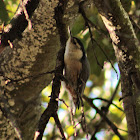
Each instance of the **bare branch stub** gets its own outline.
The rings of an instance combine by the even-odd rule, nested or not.
[[[62,126],[58,117],[58,114],[56,113],[52,115],[54,116],[53,117],[57,126],[58,127],[62,137],[62,140],[66,140]]]

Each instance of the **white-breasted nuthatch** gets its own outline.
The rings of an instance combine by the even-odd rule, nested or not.
[[[66,46],[64,55],[64,59],[65,69],[64,67],[65,74],[64,74],[67,81],[65,84],[66,88],[71,95],[76,108],[78,107],[78,110],[80,105],[81,100],[82,102],[81,97],[84,92],[85,86],[87,81],[89,77],[90,72],[90,68],[89,63],[86,56],[84,47],[80,40],[77,38],[72,36],[70,31],[70,36],[66,44]]]

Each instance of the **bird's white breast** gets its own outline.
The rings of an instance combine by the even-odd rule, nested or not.
[[[76,47],[75,46],[75,45],[70,42],[70,38],[67,42],[65,50],[64,59],[65,60],[72,59],[76,60],[80,60],[82,58],[83,54],[82,50]]]

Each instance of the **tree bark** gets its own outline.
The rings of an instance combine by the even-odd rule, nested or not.
[[[0,91],[0,103],[1,107],[0,120],[1,120],[0,127],[0,139],[7,139],[21,138],[26,140],[33,139],[36,128],[41,115],[41,106],[40,93],[43,88],[49,84],[53,77],[53,75],[49,74],[37,76],[41,73],[54,70],[56,61],[57,53],[60,47],[59,36],[56,29],[56,22],[54,18],[54,10],[58,3],[58,1],[54,1],[50,2],[49,1],[41,0],[31,19],[32,26],[31,30],[26,29],[22,34],[21,38],[15,38],[13,43],[13,48],[3,46],[4,49],[0,55],[0,64],[1,62],[0,75],[1,84]],[[22,24],[22,21],[20,21],[17,26],[17,29]],[[19,9],[20,11],[22,7],[21,4],[17,12],[15,12],[19,14]],[[9,80],[8,84],[6,84],[6,80]],[[17,19],[16,15],[13,20]],[[24,3],[29,2],[25,0]],[[19,32],[16,29],[15,32]],[[30,78],[24,78],[28,76]],[[11,41],[9,37],[10,42]]]
[[[124,9],[120,1],[121,0],[93,0],[94,3],[98,10],[101,15],[103,21],[110,35],[115,52],[115,53],[121,74],[121,82],[122,94],[124,106],[124,110],[126,115],[128,130],[129,139],[132,140],[139,140],[140,138],[140,113],[139,109],[140,103],[139,104],[140,84],[140,54],[140,48],[139,43],[128,15]]]

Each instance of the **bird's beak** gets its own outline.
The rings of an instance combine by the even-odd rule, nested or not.
[[[70,26],[68,26],[68,32],[70,37],[72,38],[72,34],[70,28]]]

